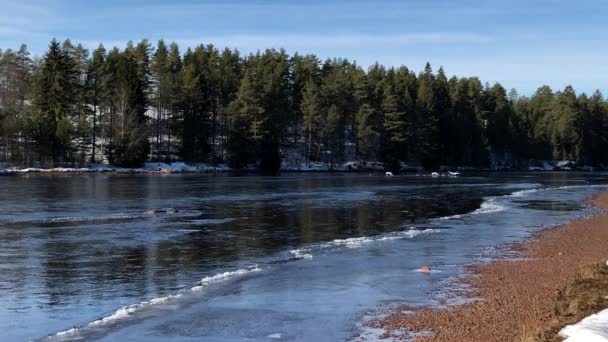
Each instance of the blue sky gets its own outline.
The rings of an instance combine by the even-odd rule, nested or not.
[[[557,89],[571,83],[578,92],[608,91],[608,1],[599,0],[559,1],[552,0],[470,1],[450,0],[379,0],[373,1],[351,0],[324,1],[260,0],[197,1],[189,0],[160,1],[156,0],[81,0],[0,0],[0,48],[17,48],[23,41],[36,56],[43,54],[51,38],[67,39],[93,49],[101,41],[107,46],[124,46],[126,41],[148,38],[154,42],[161,38],[179,43],[183,47],[211,43],[221,48],[227,46],[246,53],[270,47],[284,48],[289,52],[314,53],[321,57],[345,57],[367,67],[376,61],[386,65],[405,65],[419,72],[428,60],[436,69],[442,65],[449,75],[478,76],[485,82],[500,82],[507,88],[515,88],[522,94],[530,94],[540,85],[547,84]]]

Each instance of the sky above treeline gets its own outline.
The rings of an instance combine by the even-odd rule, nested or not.
[[[155,44],[158,39],[177,42],[183,50],[201,43],[233,48],[248,53],[267,48],[284,48],[288,52],[313,53],[324,59],[330,57],[344,57],[366,67],[377,61],[388,66],[404,65],[417,71],[422,70],[427,60],[436,68],[443,66],[448,75],[478,76],[485,82],[500,82],[507,88],[516,88],[520,94],[530,94],[540,85],[547,84],[558,90],[571,83],[578,92],[592,93],[596,88],[608,93],[608,1],[598,0],[558,1],[554,0],[467,1],[451,0],[324,0],[222,0],[174,0],[170,1],[150,0],[0,0],[0,49],[17,48],[25,42],[34,55],[42,56],[53,36],[60,40],[68,38],[91,49],[102,43],[107,47],[115,46],[123,47],[127,41],[148,38]]]

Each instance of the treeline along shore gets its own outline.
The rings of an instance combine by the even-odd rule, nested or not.
[[[604,168],[608,163],[608,107],[601,93],[579,94],[570,86],[558,91],[542,86],[531,96],[519,96],[515,90],[508,91],[498,83],[490,85],[475,77],[448,77],[442,68],[434,70],[429,64],[419,73],[404,67],[388,67],[378,64],[365,68],[345,59],[321,60],[313,55],[288,55],[285,51],[271,49],[243,56],[236,50],[220,50],[209,44],[181,50],[176,43],[128,43],[124,49],[100,47],[90,51],[78,44],[53,40],[42,58],[32,58],[25,45],[16,50],[0,50],[0,161],[7,165],[45,167],[80,167],[90,164],[107,163],[121,167],[141,167],[145,162],[228,164],[231,169],[255,168],[267,172],[276,172],[282,166],[322,163],[331,167],[350,161],[379,162],[386,170],[397,171],[406,165],[434,170],[444,165],[486,168],[542,166],[541,160],[567,160],[573,165]]]

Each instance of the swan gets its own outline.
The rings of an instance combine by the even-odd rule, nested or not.
[[[393,177],[395,175],[391,172],[386,172],[385,175],[391,177]]]

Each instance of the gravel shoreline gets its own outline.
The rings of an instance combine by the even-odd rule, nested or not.
[[[402,314],[400,310],[383,320],[373,323],[374,327],[381,327],[387,331],[386,337],[404,339],[403,334],[391,332],[405,329],[418,334],[415,341],[537,341],[537,336],[556,320],[555,309],[561,290],[574,282],[580,270],[586,266],[605,262],[608,257],[608,212],[602,212],[591,217],[581,219],[543,231],[531,240],[511,245],[516,252],[517,260],[498,260],[492,263],[473,266],[468,269],[473,276],[464,281],[472,287],[471,296],[481,299],[464,304],[450,307],[444,310],[425,308],[413,310],[413,314]],[[593,206],[608,210],[608,191],[603,191],[592,197],[589,201]]]

